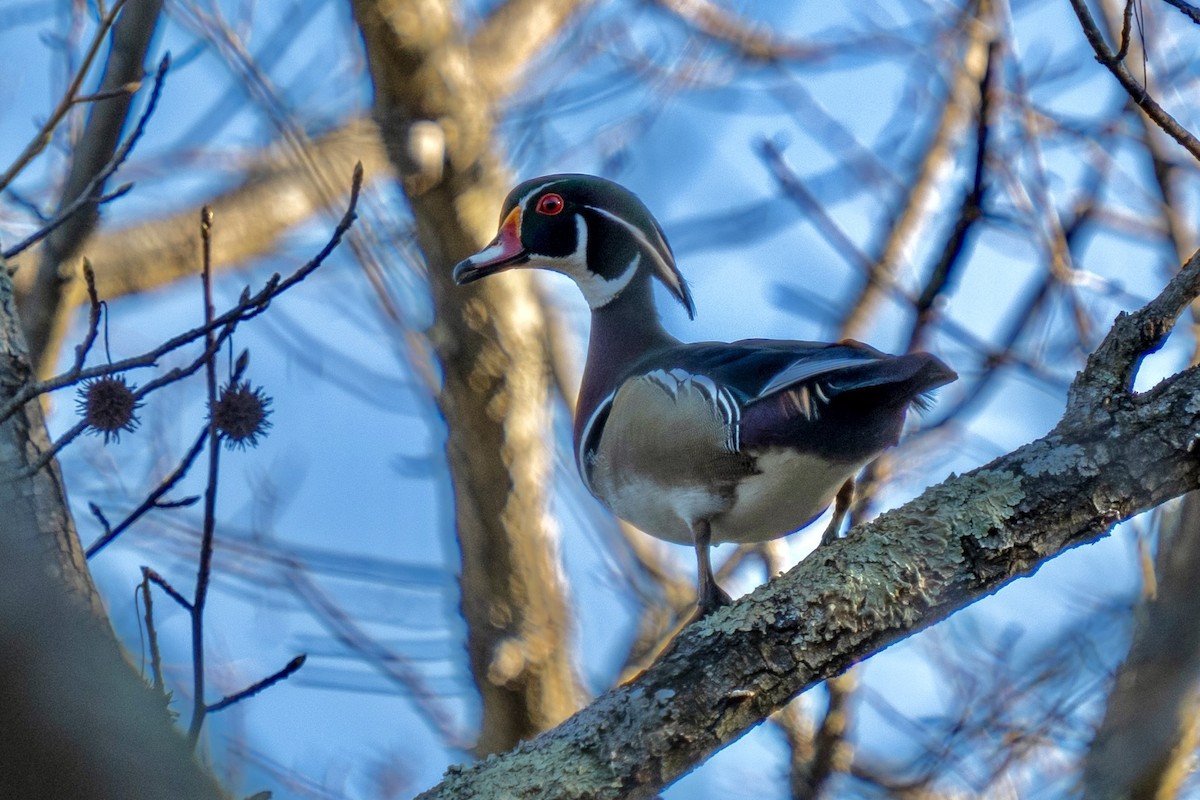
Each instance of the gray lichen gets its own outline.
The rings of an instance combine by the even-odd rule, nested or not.
[[[1058,476],[1080,467],[1080,459],[1084,456],[1084,449],[1077,444],[1061,445],[1054,439],[1046,439],[1031,446],[1024,464],[1024,472],[1030,477],[1038,477],[1045,475]]]

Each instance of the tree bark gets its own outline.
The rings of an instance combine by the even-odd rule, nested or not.
[[[401,178],[415,219],[418,242],[426,259],[437,317],[430,338],[443,369],[444,383],[438,401],[448,426],[447,451],[454,487],[462,572],[460,579],[471,669],[484,703],[478,753],[502,752],[565,718],[577,708],[580,693],[569,655],[569,615],[558,560],[556,534],[547,511],[548,451],[543,420],[548,412],[548,375],[544,318],[529,274],[515,274],[465,290],[455,286],[450,276],[453,264],[481,247],[494,233],[499,206],[508,182],[492,150],[491,103],[447,3],[440,0],[356,0],[352,7],[363,37],[375,90],[374,110],[390,159]]]
[[[207,800],[222,796],[215,782],[196,762],[179,732],[173,728],[164,697],[153,693],[125,657],[112,632],[89,573],[68,509],[57,461],[29,476],[29,466],[50,445],[38,399],[0,425],[0,654],[0,796],[18,798],[194,798]],[[5,265],[0,261],[0,404],[33,377],[23,336],[19,328],[11,282]]]
[[[1187,369],[1136,398],[1128,390],[1139,358],[1162,343],[1177,316],[1200,291],[1200,257],[1197,253],[1163,293],[1139,313],[1121,316],[1075,382],[1065,419],[1050,434],[964,476],[953,476],[906,505],[852,531],[738,602],[685,629],[668,651],[638,679],[608,692],[564,724],[502,756],[467,767],[452,767],[443,782],[420,798],[648,798],[747,731],[799,693],[889,645],[944,618],[1071,547],[1097,540],[1122,520],[1200,487],[1200,368]]]
[[[1099,800],[1122,798],[1169,798],[1178,796],[1184,778],[1191,772],[1197,721],[1197,679],[1200,675],[1200,630],[1196,623],[1200,600],[1194,588],[1200,580],[1200,493],[1193,492],[1184,499],[1171,531],[1165,527],[1160,537],[1158,592],[1139,611],[1130,653],[1118,671],[1103,722],[1087,755],[1084,770],[1084,797]]]

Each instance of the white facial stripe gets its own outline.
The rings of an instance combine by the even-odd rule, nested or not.
[[[558,179],[560,180],[551,181],[541,184],[531,190],[521,197],[516,206],[521,208],[523,213],[531,210],[526,208],[529,200],[534,196],[555,185],[566,182],[567,179]]]
[[[681,287],[676,273],[664,260],[658,247],[653,245],[642,230],[628,221],[605,209],[594,206],[584,206],[619,224],[632,234],[639,243],[644,251],[650,255],[659,274],[665,283],[673,289],[678,291]]]
[[[591,309],[597,309],[606,305],[614,299],[625,289],[635,276],[640,265],[640,254],[636,254],[622,273],[611,279],[607,279],[590,270],[587,264],[588,227],[583,215],[576,214],[577,244],[575,250],[567,256],[557,257],[534,255],[528,265],[552,270],[566,275],[574,280],[582,292]]]

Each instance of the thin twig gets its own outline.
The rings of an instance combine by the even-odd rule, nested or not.
[[[979,84],[979,101],[976,130],[974,171],[972,182],[962,198],[957,218],[943,246],[941,254],[915,303],[916,316],[907,350],[913,352],[921,347],[923,337],[934,316],[935,302],[948,288],[966,249],[967,241],[976,225],[984,216],[984,204],[987,185],[986,176],[989,133],[991,129],[992,81],[997,69],[1000,42],[993,40],[988,44],[986,65]]]
[[[98,334],[102,306],[96,291],[94,270],[89,260],[85,257],[82,262],[82,269],[89,301],[89,314],[88,329],[83,342],[75,349],[75,360],[71,371],[80,371],[93,344]]]
[[[986,49],[988,38],[995,25],[994,12],[989,4],[971,2],[957,16],[951,29],[960,40],[953,49],[958,55],[934,128],[923,146],[923,151],[909,181],[889,214],[890,221],[881,243],[872,254],[871,262],[853,300],[845,304],[838,323],[839,338],[858,338],[863,336],[878,303],[884,296],[885,276],[895,276],[904,267],[905,253],[929,223],[935,203],[931,202],[946,174],[946,165],[953,161],[953,150],[957,148],[961,130],[967,123],[968,112],[975,104],[974,93],[978,91],[981,79],[979,66]]]
[[[194,598],[191,611],[193,659],[193,713],[187,739],[194,749],[197,743],[207,709],[204,698],[205,674],[203,615],[210,584],[215,526],[215,512],[220,460],[220,433],[216,426],[217,377],[216,372],[217,343],[211,327],[215,314],[213,302],[211,256],[211,239],[213,216],[211,209],[206,205],[201,211],[202,272],[204,314],[207,331],[205,337],[208,356],[205,363],[208,415],[208,475],[204,495],[204,507],[201,543]]]
[[[190,613],[192,609],[192,604],[180,593],[161,575],[157,571],[143,565],[142,569],[144,576],[153,583],[157,585],[173,600]]]
[[[97,205],[119,198],[132,188],[132,184],[124,184],[111,193],[98,197],[93,196],[129,156],[133,148],[143,135],[148,122],[158,105],[167,72],[170,68],[171,58],[168,52],[160,61],[146,106],[129,137],[119,146],[107,163],[78,194],[73,201],[59,211],[53,219],[39,230],[3,253],[4,259],[10,259],[47,236],[66,222],[86,206]]]
[[[131,95],[141,89],[142,81],[132,81],[122,86],[109,90],[98,92],[88,95],[82,95],[75,98],[72,102],[75,104],[82,104],[91,103],[112,98]]]
[[[64,208],[53,218],[32,234],[1,253],[4,259],[11,259],[46,237],[66,222],[85,205],[92,204],[99,206],[120,198],[133,189],[133,183],[127,183],[119,186],[113,191],[98,197],[91,196],[90,192],[78,196],[74,201]],[[15,263],[10,269],[10,274],[15,274],[20,265]]]
[[[158,644],[157,634],[153,619],[153,603],[150,588],[151,581],[148,568],[142,567],[143,579],[140,585],[145,610],[144,615],[153,681],[153,687],[156,693],[165,696],[165,683],[162,671],[161,654]]]
[[[328,242],[314,258],[283,280],[277,273],[271,277],[260,291],[253,295],[246,291],[237,305],[212,321],[176,336],[146,353],[119,361],[82,370],[72,370],[50,379],[29,383],[16,392],[7,403],[0,407],[0,425],[28,402],[36,397],[92,378],[120,373],[135,369],[155,366],[160,358],[220,328],[224,329],[216,337],[216,347],[220,346],[240,323],[253,318],[266,310],[273,299],[304,279],[320,266],[338,245],[356,218],[356,208],[362,184],[363,174],[360,162],[355,168],[347,209]],[[140,400],[149,392],[197,371],[210,355],[207,347],[205,352],[190,365],[169,372],[135,392],[135,399]],[[80,434],[87,427],[81,421],[55,442],[53,446],[42,453],[30,469],[35,472],[43,467],[68,443]]]
[[[188,471],[200,452],[208,436],[207,426],[200,434],[173,472],[164,479],[146,498],[142,503],[114,528],[108,529],[107,524],[105,534],[86,549],[86,557],[90,559],[150,510],[157,508],[173,507],[184,503],[173,503],[161,502],[160,498],[172,489]],[[191,501],[185,503],[190,505]]]
[[[1200,161],[1200,141],[1189,132],[1151,97],[1144,86],[1138,82],[1109,47],[1104,38],[1084,0],[1069,0],[1096,55],[1096,59],[1110,71],[1129,95],[1152,121]]]
[[[293,595],[312,611],[317,621],[336,639],[362,658],[381,675],[409,693],[416,711],[430,728],[437,733],[445,746],[466,752],[470,747],[469,737],[459,730],[452,715],[441,704],[441,698],[429,688],[424,678],[405,658],[366,633],[358,623],[326,593],[318,585],[303,569],[297,560],[284,558],[285,577]]]
[[[97,29],[81,62],[79,67],[59,102],[35,136],[16,159],[0,177],[0,190],[6,188],[52,141],[54,131],[74,105],[74,101],[83,82],[126,0],[118,0],[107,14],[102,14]]]
[[[759,146],[760,153],[783,192],[807,213],[812,223],[831,245],[853,266],[865,272],[870,270],[870,259],[837,223],[794,171],[788,166],[779,147],[769,140],[763,140]],[[999,356],[998,352],[979,336],[966,326],[948,317],[939,320],[939,325],[946,333],[987,358]],[[880,288],[891,296],[911,306],[915,304],[916,299],[891,275],[883,274],[878,277]],[[1013,357],[1012,362],[1038,381],[1057,390],[1062,388],[1057,378],[1031,362]]]
[[[1163,0],[1168,4],[1178,9],[1194,23],[1200,24],[1200,9],[1183,0]]]
[[[1128,52],[1130,44],[1130,37],[1134,4],[1134,0],[1126,0],[1123,13],[1123,18],[1120,43],[1116,56],[1117,60],[1124,60]]]
[[[252,696],[289,677],[303,666],[307,658],[307,654],[302,654],[295,657],[281,669],[269,676],[234,694],[228,696],[217,702],[206,707],[206,711],[210,713],[222,710],[242,700]]]

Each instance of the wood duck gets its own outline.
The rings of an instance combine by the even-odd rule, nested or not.
[[[557,174],[528,180],[514,188],[503,204],[499,234],[483,250],[457,264],[452,275],[460,285],[518,266],[565,273],[577,283],[592,310],[589,348],[574,420],[574,447],[578,471],[589,491],[615,514],[655,537],[695,547],[698,566],[698,618],[731,601],[714,579],[709,554],[710,543],[766,541],[810,525],[837,496],[843,514],[858,470],[898,440],[908,407],[924,408],[929,391],[955,380],[957,375],[936,357],[923,352],[893,357],[858,342],[825,343],[756,339],[725,343],[682,343],[662,328],[652,292],[652,279],[658,279],[694,318],[694,303],[660,226],[637,196],[614,182],[586,174]],[[826,534],[836,536],[839,517]]]

